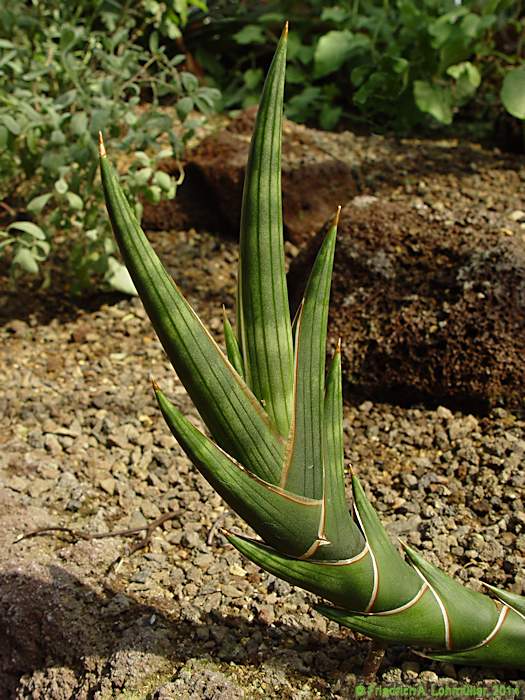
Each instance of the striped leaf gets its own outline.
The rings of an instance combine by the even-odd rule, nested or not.
[[[115,173],[102,148],[100,161],[102,180],[108,210],[116,239],[129,272],[160,340],[175,370],[217,443],[227,452],[260,477],[278,484],[284,451],[283,442],[255,397],[224,355],[165,269],[149,243],[123,193]]]
[[[287,437],[290,427],[292,410],[293,352],[284,259],[281,190],[281,135],[283,96],[286,61],[287,30],[285,30],[278,46],[264,86],[251,145],[244,186],[241,217],[238,292],[238,326],[247,382],[256,396],[263,404],[272,421],[281,435]]]
[[[322,498],[324,491],[324,434],[325,365],[328,310],[332,270],[335,246],[337,219],[333,223],[318,254],[309,278],[296,328],[293,409],[292,425],[286,451],[286,462],[281,477],[281,486],[292,492],[313,498]]]
[[[174,436],[203,476],[224,499],[242,518],[251,523],[252,528],[268,543],[293,556],[303,556],[316,543],[319,525],[322,513],[322,502],[299,497],[285,492],[273,485],[251,474],[234,461],[224,452],[192,425],[156,386],[156,396],[163,415]]]

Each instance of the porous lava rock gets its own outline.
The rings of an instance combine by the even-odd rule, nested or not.
[[[173,221],[184,222],[191,219],[192,225],[236,237],[239,231],[243,184],[251,137],[255,123],[256,109],[252,108],[244,111],[224,128],[206,137],[189,156],[184,168],[185,178],[175,200],[154,206],[145,205],[143,223],[147,229],[169,229]],[[284,236],[298,246],[314,235],[333,211],[336,203],[348,201],[357,192],[352,167],[349,163],[327,151],[324,145],[326,138],[321,132],[284,120],[283,130],[282,179]],[[164,166],[169,171],[178,172],[176,163],[168,161]]]
[[[357,197],[342,209],[334,268],[329,327],[332,343],[340,336],[343,341],[343,370],[350,389],[356,396],[407,404],[422,400],[482,411],[499,404],[517,407],[523,405],[525,378],[525,243],[523,230],[499,229],[484,214],[468,209],[438,214],[419,200],[400,202],[369,196]],[[308,273],[323,236],[322,230],[293,262],[289,273],[290,303],[297,306]]]

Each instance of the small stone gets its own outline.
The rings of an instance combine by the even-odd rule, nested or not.
[[[232,598],[236,598],[240,597],[244,595],[243,592],[234,586],[230,584],[225,584],[221,589],[222,593],[228,597]]]
[[[29,328],[27,323],[19,319],[15,319],[4,325],[6,330],[18,336],[24,336],[28,334]]]
[[[419,674],[420,670],[420,666],[417,662],[413,661],[407,661],[402,664],[402,669],[408,679],[412,679],[416,678]]]
[[[128,440],[126,435],[122,432],[113,433],[108,436],[108,444],[111,446],[115,446],[119,447],[123,449],[129,449],[131,446]]]
[[[29,488],[29,492],[32,497],[36,498],[40,496],[47,491],[53,486],[53,482],[42,478],[39,478],[34,480]]]
[[[244,569],[239,565],[235,563],[229,567],[230,574],[237,576],[242,577],[246,576],[247,573],[245,569]]]
[[[114,494],[115,490],[116,483],[115,479],[111,477],[106,477],[108,478],[101,479],[99,483],[100,487],[107,493],[111,496]]]
[[[259,611],[259,617],[262,622],[268,625],[272,625],[275,620],[275,614],[273,606],[268,605],[262,605]]]
[[[439,406],[436,410],[436,415],[440,418],[447,420],[449,420],[453,418],[453,413],[447,408],[443,406]]]
[[[44,437],[44,444],[47,450],[55,455],[62,452],[62,447],[58,440],[56,436],[52,434],[46,434]]]
[[[129,525],[128,525],[130,529],[138,528],[147,527],[148,522],[144,516],[140,511],[136,510],[132,514],[129,520]]]
[[[149,501],[143,501],[141,504],[141,510],[144,516],[149,519],[154,519],[158,518],[161,514],[160,509],[153,503]]]
[[[7,481],[6,486],[14,491],[21,492],[25,491],[28,485],[29,481],[27,478],[14,475]]]
[[[419,680],[425,683],[431,683],[433,684],[438,682],[439,681],[439,677],[438,676],[435,672],[431,671],[422,671],[419,676]]]

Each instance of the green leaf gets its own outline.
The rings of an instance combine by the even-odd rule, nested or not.
[[[39,240],[45,240],[46,238],[45,232],[38,226],[32,222],[28,221],[18,221],[13,223],[8,226],[8,230],[17,230],[28,234],[32,237]]]
[[[76,41],[77,37],[75,30],[71,26],[66,26],[62,28],[60,37],[60,41],[59,45],[62,52],[66,52],[70,50],[74,45]]]
[[[66,194],[66,198],[70,207],[73,209],[78,211],[83,209],[84,204],[82,198],[77,194],[73,192],[68,191]]]
[[[506,73],[501,90],[500,96],[504,107],[511,115],[519,119],[525,119],[525,66],[510,70]]]
[[[87,132],[88,128],[88,120],[86,112],[76,112],[72,117],[70,123],[70,129],[73,134],[79,136]]]
[[[227,355],[228,359],[239,375],[244,378],[244,370],[242,357],[236,336],[230,323],[225,310],[223,306],[223,324],[226,347]]]
[[[181,121],[184,121],[188,115],[193,109],[194,105],[194,101],[189,95],[178,100],[176,104],[176,109],[177,115]]]
[[[210,484],[243,519],[250,523],[253,528],[265,541],[292,556],[303,556],[317,539],[319,527],[322,516],[322,501],[296,497],[257,477],[234,462],[208,438],[198,431],[164,395],[157,387],[156,395],[164,417],[174,436],[196,466]]]
[[[345,494],[343,419],[343,406],[340,347],[338,345],[327,375],[324,402],[324,424],[323,429],[324,457],[324,480],[325,524],[324,535],[333,544],[329,548],[332,552],[337,551],[337,557],[331,554],[332,558],[346,559],[361,551],[364,545],[364,537],[352,519],[347,504]],[[320,553],[324,555],[324,546]]]
[[[37,261],[31,250],[25,247],[18,248],[18,250],[13,259],[13,265],[19,266],[25,271],[32,274],[37,274],[39,270],[39,266]]]
[[[246,86],[249,90],[253,90],[257,88],[263,80],[263,71],[260,69],[249,69],[244,72],[243,76],[244,82]]]
[[[325,368],[326,342],[329,296],[337,226],[333,224],[324,240],[316,259],[309,278],[297,324],[295,347],[295,363],[293,397],[293,414],[289,440],[287,444],[286,460],[281,477],[281,487],[305,497],[322,499],[324,491],[324,444],[322,427],[324,422]]]
[[[240,30],[240,31],[233,35],[234,40],[239,44],[243,45],[256,44],[262,44],[266,42],[266,37],[263,28],[257,25],[247,25]]]
[[[416,596],[421,587],[421,580],[412,567],[407,564],[398,551],[393,545],[388,536],[357,477],[352,475],[352,484],[354,506],[360,527],[375,558],[377,574],[376,589],[369,611],[378,612],[389,611],[405,604]],[[402,590],[399,585],[399,581],[403,581]]]
[[[481,82],[481,75],[477,67],[470,62],[466,61],[449,67],[446,73],[456,80],[456,99],[460,102],[469,98],[475,93]]]
[[[473,87],[479,87],[481,80],[481,76],[476,66],[470,62],[467,61],[451,66],[447,69],[447,74],[458,80],[462,77],[465,76]]]
[[[278,482],[283,456],[283,444],[256,399],[230,364],[164,268],[141,229],[119,184],[115,172],[104,155],[100,162],[103,188],[114,232],[127,267],[163,346],[178,375],[217,443],[228,453],[260,477],[273,483]]]
[[[314,78],[319,78],[334,72],[340,68],[355,50],[365,48],[370,45],[370,41],[368,37],[360,34],[354,34],[348,30],[333,30],[322,36],[319,40],[315,49],[314,60]]]
[[[469,648],[488,636],[497,624],[499,611],[494,601],[481,593],[468,588],[453,579],[428,562],[410,547],[404,546],[405,551],[411,563],[420,574],[423,580],[427,582],[438,597],[449,621],[448,630],[448,644],[451,649]],[[470,614],[475,609],[475,615]]]
[[[331,21],[337,24],[341,24],[343,22],[348,18],[348,11],[344,8],[340,6],[334,6],[332,7],[326,7],[322,10],[321,17],[321,21]]]
[[[34,198],[29,202],[26,208],[28,212],[35,214],[39,213],[43,210],[47,203],[53,195],[50,193],[45,193]]]
[[[173,179],[166,172],[162,171],[158,171],[154,173],[153,182],[159,186],[163,191],[168,192],[172,190],[173,186]]]
[[[160,187],[156,185],[150,185],[145,191],[144,193],[147,200],[154,204],[158,204],[161,200],[162,196],[162,191]]]
[[[190,94],[196,91],[199,85],[198,79],[194,74],[187,72],[181,72],[180,76],[182,84],[185,90]]]
[[[257,398],[262,402],[272,422],[283,437],[288,435],[292,413],[293,371],[293,352],[285,272],[281,193],[281,136],[284,81],[286,62],[286,34],[279,43],[266,80],[257,115],[244,184],[240,231],[240,254],[238,288],[237,326],[247,382]]]
[[[20,123],[8,114],[0,115],[0,119],[8,130],[15,136],[19,135],[21,132],[21,127]]]
[[[0,124],[0,152],[6,149],[7,149],[9,142],[9,133],[6,127],[5,126]]]
[[[453,114],[452,113],[452,99],[450,89],[440,87],[432,84],[426,81],[420,81],[418,80],[414,82],[414,96],[417,107],[423,112],[430,114],[438,121],[444,124],[448,124],[452,123]]]
[[[146,167],[138,170],[134,172],[133,176],[135,181],[139,186],[143,186],[147,184],[152,176],[154,170],[150,167]]]
[[[68,190],[68,185],[66,181],[62,179],[60,179],[55,182],[55,189],[59,194],[64,195]]]
[[[137,291],[132,279],[127,269],[124,265],[113,258],[109,258],[108,262],[110,266],[110,272],[106,279],[109,286],[117,291],[133,296],[137,296]]]
[[[319,121],[321,128],[328,131],[333,130],[341,118],[342,112],[342,107],[334,105],[330,102],[325,102],[322,106],[319,117]]]
[[[345,561],[322,562],[293,559],[269,547],[265,544],[243,536],[226,533],[227,540],[246,557],[270,573],[294,585],[299,586],[336,604],[351,610],[362,610],[367,608],[373,590],[374,578],[373,562],[367,549],[359,550],[353,560]]]

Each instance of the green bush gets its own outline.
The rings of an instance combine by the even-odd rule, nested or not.
[[[199,85],[195,75],[180,69],[185,55],[169,55],[164,42],[179,35],[190,4],[178,1],[167,5],[151,2],[140,3],[133,12],[124,0],[65,3],[58,0],[12,0],[0,9],[0,197],[14,220],[0,232],[0,250],[9,257],[15,278],[22,272],[43,274],[45,284],[49,279],[49,269],[43,265],[53,246],[66,245],[73,293],[100,282],[125,293],[135,291],[125,267],[118,261],[103,205],[103,199],[97,173],[98,131],[103,131],[107,146],[115,153],[120,150],[127,166],[124,186],[140,220],[141,211],[140,196],[154,202],[175,196],[177,180],[157,168],[160,160],[171,155],[178,158],[197,124],[195,109],[206,114],[213,109],[219,92]],[[173,130],[173,118],[158,105],[168,98],[174,105],[180,128]]]
[[[372,125],[406,131],[423,124],[449,125],[460,109],[475,98],[479,121],[494,117],[493,103],[499,103],[500,88],[502,105],[512,114],[518,116],[524,111],[523,84],[524,66],[522,40],[524,29],[522,4],[509,0],[358,0],[331,4],[321,0],[287,0],[277,3],[246,3],[210,2],[209,22],[188,32],[188,42],[193,38],[197,58],[224,92],[224,103],[226,107],[246,106],[254,103],[263,79],[263,66],[285,18],[291,20],[287,82],[289,92],[287,114],[292,119],[316,124],[331,130],[344,118]]]

